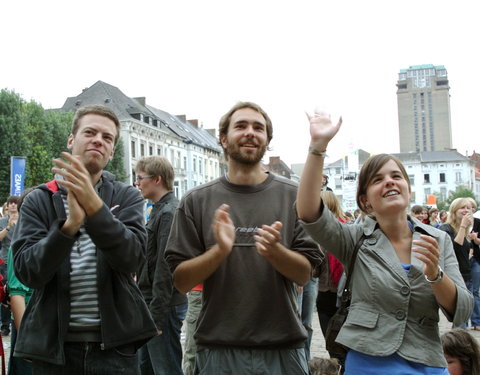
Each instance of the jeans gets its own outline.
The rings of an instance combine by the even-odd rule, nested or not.
[[[480,281],[480,265],[476,259],[473,256],[470,260],[471,268],[471,280],[467,284],[468,289],[471,291],[474,297],[474,309],[470,319],[472,327],[480,327],[480,299],[479,295]]]
[[[10,344],[10,354],[8,364],[8,368],[7,375],[32,375],[32,366],[31,362],[26,360],[22,358],[18,358],[13,356],[16,342],[17,335],[17,331],[15,326],[16,325],[12,324]]]
[[[129,344],[106,350],[102,350],[99,343],[73,342],[68,342],[64,344],[65,358],[65,365],[57,365],[37,360],[33,360],[32,367],[34,375],[107,375],[112,374],[135,375],[139,375],[138,361],[135,347],[133,344]]]
[[[197,291],[193,290],[188,293],[188,308],[185,323],[186,321],[185,338],[185,347],[182,367],[185,375],[194,375],[195,365],[195,358],[197,349],[195,341],[193,336],[196,328],[198,317],[202,307],[202,291]]]
[[[303,293],[299,295],[298,300],[299,312],[301,316],[302,323],[306,329],[308,336],[305,345],[305,349],[307,361],[310,360],[310,349],[313,332],[312,321],[312,317],[316,301],[318,289],[317,285],[318,283],[318,278],[312,278],[303,288]]]
[[[155,337],[148,342],[139,350],[140,362],[141,375],[183,375],[181,364],[182,364],[182,350],[180,338],[182,325],[187,311],[188,303],[184,303],[179,305],[167,307],[165,311],[165,323],[161,335]]]

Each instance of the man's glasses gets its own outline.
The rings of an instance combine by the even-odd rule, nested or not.
[[[147,178],[152,178],[155,176],[151,175],[147,175],[143,176],[139,175],[136,177],[136,181],[140,181]]]

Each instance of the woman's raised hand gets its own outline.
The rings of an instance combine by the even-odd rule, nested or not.
[[[339,130],[342,123],[342,117],[340,117],[336,125],[333,125],[332,123],[330,114],[320,110],[315,110],[315,113],[312,115],[307,114],[310,124],[311,146],[316,148],[326,146],[331,139],[336,135]]]

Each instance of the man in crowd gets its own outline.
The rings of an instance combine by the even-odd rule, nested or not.
[[[159,335],[142,347],[140,351],[140,362],[142,375],[183,375],[182,368],[182,348],[180,338],[182,325],[187,309],[187,298],[173,287],[172,276],[164,257],[165,248],[178,201],[173,192],[174,174],[173,167],[167,159],[159,156],[151,156],[140,160],[136,166],[136,185],[145,199],[150,199],[153,203],[146,227],[147,233],[146,262],[142,264],[138,274],[138,285],[145,299],[156,325]]]
[[[114,176],[103,170],[113,156],[120,129],[119,119],[109,108],[101,106],[87,106],[77,110],[67,145],[71,153],[62,153],[62,158],[54,159],[55,180],[40,186],[24,199],[12,246],[16,273],[22,283],[35,290],[23,318],[14,355],[32,360],[33,373],[42,375],[87,373],[92,374],[109,373],[138,374],[137,349],[157,333],[155,325],[132,275],[137,271],[144,254],[146,235],[143,223],[143,198],[134,187],[115,181]]]
[[[8,213],[5,217],[0,218],[0,258],[1,262],[0,267],[0,275],[2,276],[1,285],[5,285],[7,281],[7,266],[8,252],[12,238],[13,231],[18,219],[18,215],[17,204],[20,197],[16,196],[9,196],[6,201]],[[11,315],[10,308],[6,305],[2,303],[1,308],[1,335],[6,336],[10,335]]]
[[[305,233],[299,223],[293,206],[296,198],[296,186],[293,182],[264,171],[261,161],[272,137],[272,123],[267,114],[256,103],[242,102],[234,106],[220,121],[220,141],[228,163],[228,175],[190,190],[182,199],[173,223],[165,256],[174,274],[174,283],[178,290],[185,293],[203,281],[203,304],[197,325],[195,337],[198,346],[196,360],[196,373],[215,374],[217,368],[240,375],[261,372],[272,374],[309,374],[304,348],[307,335],[298,315],[296,303],[296,284],[304,285],[311,279],[313,271],[321,261],[319,249]]]

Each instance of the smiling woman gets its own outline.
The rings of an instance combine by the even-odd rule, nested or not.
[[[309,152],[299,185],[296,208],[305,229],[321,246],[325,248],[341,262],[348,273],[352,266],[352,255],[357,244],[363,236],[355,262],[355,269],[351,276],[351,303],[347,318],[335,341],[348,350],[345,362],[345,374],[371,374],[388,373],[392,375],[408,374],[447,374],[446,362],[442,355],[440,338],[438,334],[439,306],[454,325],[461,325],[472,311],[472,299],[459,272],[451,242],[445,233],[408,216],[407,211],[410,198],[410,182],[402,163],[392,155],[384,154],[375,155],[367,160],[360,171],[357,195],[357,202],[364,215],[363,221],[357,224],[350,225],[339,222],[324,204],[321,195],[324,154],[330,141],[340,129],[341,119],[334,127],[328,114],[319,113],[315,116],[309,116],[311,141]]]

